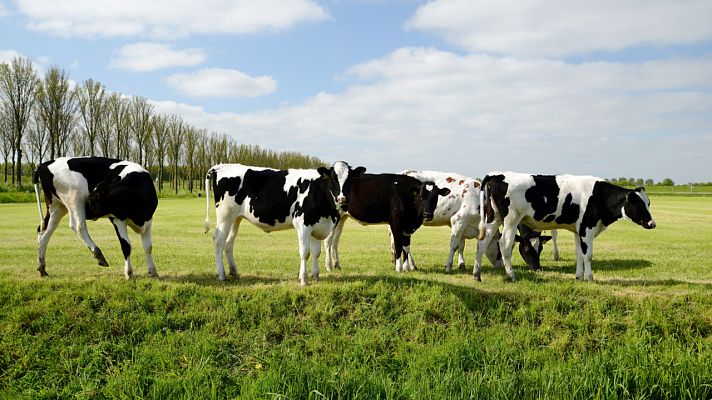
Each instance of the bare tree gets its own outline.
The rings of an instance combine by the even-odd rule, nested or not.
[[[44,160],[48,153],[48,148],[50,147],[49,132],[45,127],[38,109],[33,114],[32,122],[28,126],[26,137],[27,152],[26,153],[26,160],[31,164],[33,169]]]
[[[3,104],[10,116],[12,124],[13,142],[15,150],[17,181],[18,186],[21,186],[22,174],[22,141],[26,126],[30,118],[35,99],[35,91],[38,80],[30,59],[22,57],[15,57],[9,65],[3,63],[0,67],[0,97],[2,97]]]
[[[41,124],[48,134],[49,159],[53,159],[63,154],[58,151],[61,140],[66,140],[68,133],[71,129],[75,119],[78,106],[77,98],[68,77],[66,72],[55,66],[49,69],[38,86],[37,91],[37,112],[39,115]]]
[[[168,147],[168,157],[172,167],[173,182],[176,194],[178,191],[178,164],[179,164],[182,151],[185,132],[185,125],[183,121],[179,116],[174,114],[169,117],[168,122],[168,130],[169,134]]]
[[[199,132],[192,126],[187,126],[185,134],[185,160],[187,169],[188,183],[188,188],[191,193],[193,192],[194,178],[194,168],[196,164],[195,158],[196,152],[197,142],[201,137]]]
[[[4,183],[7,183],[8,177],[8,167],[11,163],[10,154],[12,153],[13,145],[13,137],[11,125],[9,117],[2,106],[0,104],[0,150],[3,156],[4,172]]]
[[[155,115],[151,118],[153,127],[152,131],[153,135],[152,134],[157,164],[158,162],[158,186],[159,192],[162,191],[165,159],[167,151],[167,142],[169,134],[168,129],[168,121],[166,117],[161,115]]]
[[[142,165],[145,165],[145,150],[151,137],[150,133],[151,127],[151,118],[153,107],[145,98],[137,96],[133,96],[130,106],[130,132],[136,144],[137,162]]]
[[[102,84],[91,79],[87,79],[77,88],[77,92],[79,103],[80,119],[86,136],[88,155],[96,155],[96,147],[97,138],[101,129],[101,121],[104,105],[105,89]]]

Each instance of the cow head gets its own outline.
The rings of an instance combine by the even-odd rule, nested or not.
[[[114,182],[101,181],[103,182],[98,183],[94,190],[89,193],[86,203],[86,218],[93,220],[107,215],[111,213],[109,209],[109,202],[111,187]]]
[[[646,229],[652,229],[656,227],[656,224],[651,216],[649,208],[650,202],[643,187],[639,187],[627,193],[622,209],[622,213],[624,218],[644,227]]]
[[[332,194],[334,196],[337,208],[339,208],[343,211],[348,211],[348,199],[350,194],[351,184],[351,179],[362,175],[366,171],[365,167],[360,166],[352,169],[345,161],[337,161],[328,169],[321,166],[318,170],[322,177],[327,178],[330,182],[329,187]]]
[[[419,189],[416,187],[419,199],[422,203],[423,209],[423,216],[426,221],[430,221],[433,219],[435,210],[437,206],[438,196],[446,196],[450,193],[450,189],[446,188],[439,188],[433,182],[429,181],[422,184]]]
[[[543,235],[540,232],[532,231],[532,234],[523,234],[522,236],[518,235],[515,236],[515,241],[519,243],[519,251],[528,268],[531,270],[537,270],[541,269],[540,260],[540,256],[542,252],[544,244],[549,241],[552,237]]]

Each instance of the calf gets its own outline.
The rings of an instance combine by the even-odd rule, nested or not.
[[[63,216],[69,213],[70,226],[80,237],[92,252],[100,266],[109,266],[100,249],[89,236],[86,220],[108,216],[114,227],[120,242],[125,262],[124,274],[128,280],[133,274],[130,259],[131,248],[127,227],[140,234],[148,268],[149,276],[158,277],[152,255],[152,218],[158,203],[156,192],[149,173],[139,165],[132,162],[100,157],[86,157],[68,158],[64,157],[43,163],[34,171],[33,180],[40,217],[40,225],[38,229],[38,270],[41,276],[47,276],[45,258],[48,242]],[[44,192],[47,212],[43,218],[41,209],[39,187],[40,183]]]
[[[650,202],[643,188],[627,189],[613,185],[595,177],[567,175],[532,175],[510,172],[492,172],[484,178],[480,204],[482,217],[479,227],[479,240],[491,241],[499,225],[504,225],[500,245],[507,274],[514,281],[515,275],[511,265],[511,255],[516,227],[520,222],[535,230],[552,229],[567,229],[575,234],[577,261],[576,279],[593,280],[591,265],[593,246],[593,239],[610,225],[621,218],[627,219],[647,229],[652,229],[656,226],[649,209]],[[478,256],[474,273],[476,279],[480,280],[481,258]]]
[[[332,266],[339,267],[338,248],[338,242],[348,215],[355,219],[362,224],[388,224],[393,234],[396,263],[396,271],[400,272],[404,269],[410,270],[412,260],[410,254],[410,236],[420,227],[424,220],[428,221],[433,219],[438,197],[448,195],[451,191],[446,188],[439,188],[432,182],[423,183],[416,179],[408,176],[395,174],[360,174],[352,179],[346,207],[344,207],[341,220],[325,243],[327,254],[327,270]]]
[[[300,263],[299,278],[301,285],[306,285],[306,261],[312,255],[312,275],[315,280],[319,278],[318,260],[322,240],[327,237],[339,220],[341,207],[345,205],[351,178],[355,172],[347,163],[340,161],[328,169],[322,167],[315,170],[298,169],[280,170],[234,164],[222,164],[214,166],[208,171],[206,179],[207,215],[206,220],[206,233],[209,229],[210,187],[213,189],[217,220],[213,237],[218,276],[219,280],[225,280],[225,275],[222,256],[224,252],[229,265],[231,276],[238,278],[237,266],[234,257],[234,243],[241,221],[245,219],[266,232],[296,228],[299,243]],[[358,171],[364,170],[359,166]]]

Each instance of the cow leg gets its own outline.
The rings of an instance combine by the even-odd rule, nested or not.
[[[131,264],[130,259],[131,250],[130,239],[128,235],[128,231],[126,221],[117,218],[111,217],[109,218],[113,225],[120,243],[125,262],[124,274],[126,279],[129,279],[133,277],[133,273]]]
[[[229,275],[236,279],[239,279],[239,273],[238,275],[237,265],[234,256],[234,246],[236,238],[238,233],[241,220],[237,218],[232,225],[229,235],[227,236],[224,253],[228,263],[229,267]]]
[[[338,223],[324,241],[325,253],[325,267],[330,273],[332,269],[341,269],[338,253],[338,247],[339,241],[348,215],[342,215]]]
[[[319,280],[319,269],[318,260],[320,255],[321,249],[321,241],[315,238],[310,236],[310,255],[312,259],[312,269],[311,267],[312,274],[312,278],[317,281]]]
[[[213,234],[213,238],[218,278],[221,281],[225,281],[225,274],[223,260],[223,254],[225,250],[226,240],[230,231],[232,224],[235,221],[225,216],[221,216],[218,212],[218,219],[215,230]]]
[[[297,232],[299,246],[300,262],[299,279],[301,286],[307,286],[307,274],[306,263],[309,257],[311,244],[310,235],[303,227],[299,227],[295,225]]]
[[[466,227],[462,220],[455,215],[451,220],[456,220],[452,224],[450,241],[450,245],[448,257],[445,264],[445,273],[452,273],[452,263],[453,265],[455,251],[461,248],[461,246],[464,247],[464,231]],[[460,263],[463,263],[462,258],[462,253],[461,251],[459,258]]]
[[[415,264],[414,258],[412,256],[410,249],[411,236],[405,236],[404,234],[402,246],[403,244],[402,251],[403,259],[404,263],[403,268],[404,266],[405,271],[416,270],[417,268]]]
[[[70,228],[75,231],[90,250],[95,258],[98,262],[98,265],[106,267],[108,264],[103,254],[96,244],[93,241],[89,235],[84,210],[70,210]]]
[[[464,236],[460,238],[460,243],[458,247],[458,259],[459,269],[461,270],[465,270],[466,266],[464,254],[465,244],[465,238]]]
[[[45,216],[44,231],[41,226],[38,232],[38,265],[37,270],[41,276],[48,276],[48,275],[45,269],[46,263],[46,252],[48,243],[54,231],[55,231],[64,215],[66,215],[68,211],[62,204],[55,200],[48,208],[48,214]]]
[[[152,255],[152,220],[148,220],[144,225],[143,229],[139,233],[141,237],[143,247],[147,265],[148,271],[149,276],[154,277],[158,277],[157,271],[155,265]]]
[[[484,239],[478,241],[478,243],[475,266],[473,270],[473,276],[477,281],[481,281],[481,272],[482,258],[488,248],[495,237],[500,223],[496,221],[485,225],[485,234]]]
[[[579,234],[575,234],[574,240],[575,244],[576,254],[576,280],[583,280],[583,257],[581,247],[581,238]]]
[[[489,244],[485,250],[485,255],[490,262],[493,267],[498,268],[503,268],[502,261],[502,257],[499,246],[499,232],[497,231],[494,235],[493,240],[491,240]]]
[[[515,273],[512,267],[511,257],[513,249],[514,242],[518,222],[514,223],[508,222],[510,223],[505,222],[503,229],[502,236],[500,239],[500,250],[502,254],[504,266],[508,277],[513,281],[516,279]]]
[[[581,238],[581,251],[584,267],[584,280],[586,281],[593,282],[593,276],[592,272],[591,265],[593,250],[593,243],[594,235],[593,231],[589,230],[585,236]]]
[[[394,233],[393,235],[394,245],[395,269],[395,271],[399,273],[403,271],[403,265],[401,257],[403,250],[403,235]],[[398,230],[391,228],[391,232],[398,232]]]
[[[555,230],[551,230],[551,234],[552,238],[551,240],[553,248],[553,260],[555,261],[559,261],[560,259],[558,247],[557,242],[558,235],[558,231],[554,229]]]
[[[390,226],[389,227],[389,235],[391,254],[391,263],[395,265],[396,263],[396,251],[395,238],[392,230]]]

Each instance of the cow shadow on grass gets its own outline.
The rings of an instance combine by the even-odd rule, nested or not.
[[[219,281],[216,273],[190,273],[185,275],[177,275],[161,276],[160,280],[177,283],[190,283],[208,287],[244,286],[251,286],[261,284],[276,284],[284,281],[285,280],[272,277],[240,274],[239,279],[227,277],[225,281]]]
[[[471,286],[469,281],[460,285],[436,280],[426,279],[414,275],[408,276],[408,272],[397,275],[329,275],[326,279],[322,278],[325,283],[354,284],[362,284],[366,289],[385,285],[389,292],[400,293],[416,287],[434,288],[453,295],[472,313],[479,314],[485,313],[489,310],[498,308],[505,304],[514,311],[520,303],[528,301],[528,294],[511,291],[484,290],[477,287],[477,285]]]
[[[650,261],[641,259],[603,259],[599,260],[593,259],[591,266],[592,270],[595,276],[596,271],[625,271],[649,268],[653,265]],[[576,259],[563,259],[558,263],[561,265],[547,265],[543,267],[543,270],[551,272],[556,272],[564,274],[576,274]]]

